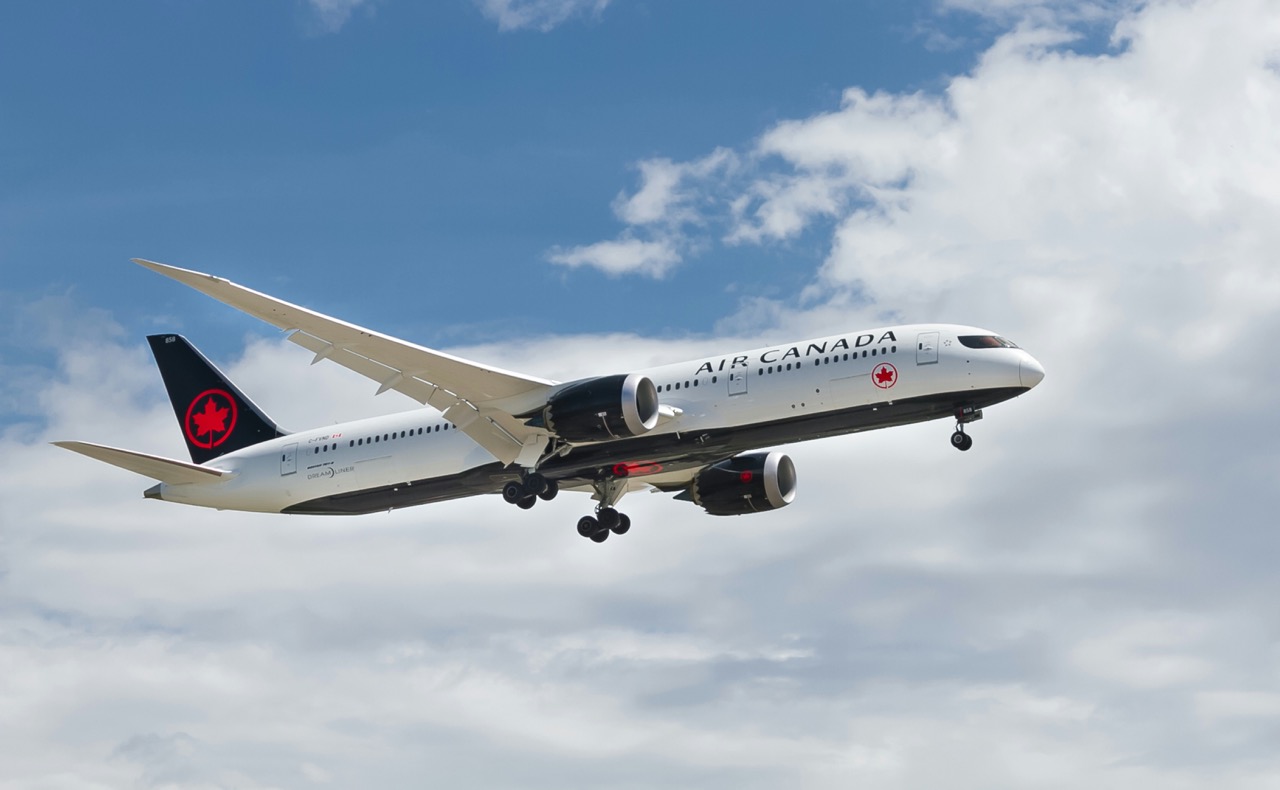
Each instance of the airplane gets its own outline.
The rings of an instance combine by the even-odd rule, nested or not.
[[[1043,381],[1045,369],[1032,355],[993,331],[952,324],[894,325],[563,382],[524,375],[432,350],[268,296],[216,276],[136,258],[136,263],[287,331],[289,340],[314,354],[312,364],[329,360],[377,382],[377,395],[394,389],[428,407],[293,433],[285,432],[180,334],[160,334],[147,337],[191,456],[191,462],[81,441],[60,441],[53,444],[159,481],[144,492],[145,498],[225,510],[298,514],[360,515],[481,494],[500,494],[504,501],[526,510],[565,491],[590,492],[597,505],[577,522],[577,533],[597,543],[630,530],[630,518],[615,507],[625,494],[641,489],[671,493],[713,515],[740,515],[784,508],[796,498],[797,472],[792,459],[773,446],[939,419],[955,418],[952,446],[966,452],[974,442],[965,427],[982,418],[984,409],[1023,394]]]

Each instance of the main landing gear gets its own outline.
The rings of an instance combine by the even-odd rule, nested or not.
[[[596,510],[596,516],[587,515],[580,518],[577,524],[578,533],[582,536],[588,538],[597,543],[602,543],[608,538],[610,533],[621,535],[629,531],[631,524],[629,517],[611,507],[601,507]]]
[[[594,516],[584,516],[577,522],[577,530],[580,535],[597,543],[603,543],[611,533],[619,535],[625,534],[631,528],[631,522],[628,516],[616,510],[614,506],[627,491],[626,479],[611,477],[592,483],[598,503]]]
[[[964,430],[964,425],[983,419],[982,410],[967,406],[956,409],[956,428],[950,438],[951,445],[961,451],[968,451],[973,446],[973,440]]]
[[[525,510],[532,508],[539,499],[550,502],[558,493],[558,485],[555,481],[547,479],[540,474],[535,472],[525,475],[521,481],[510,481],[503,486],[502,493],[503,499],[507,502]]]
[[[610,477],[592,484],[598,501],[594,515],[583,516],[577,523],[578,534],[597,543],[602,543],[612,534],[622,535],[629,531],[631,524],[629,517],[615,509],[616,502],[627,492],[626,479]],[[501,488],[504,501],[526,510],[532,508],[539,499],[550,501],[558,494],[558,484],[535,472],[526,474],[520,481],[509,481]]]

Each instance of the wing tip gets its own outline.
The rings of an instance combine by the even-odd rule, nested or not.
[[[230,283],[230,281],[218,276],[203,272],[187,269],[142,258],[130,258],[132,262],[158,273],[188,285],[193,285],[191,278],[199,278],[219,283]]]

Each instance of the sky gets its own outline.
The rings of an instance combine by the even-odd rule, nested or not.
[[[1280,6],[1265,0],[934,0],[897,3],[613,0],[313,0],[7,4],[0,18],[0,788],[644,787],[1280,788],[1280,535],[1276,529],[1280,380],[1265,348],[1280,329]],[[214,512],[141,499],[149,481],[48,445],[75,438],[181,458],[183,444],[144,342],[148,332],[183,332],[283,426],[301,429],[415,406],[289,344],[273,329],[128,262],[137,256],[209,272],[392,335],[527,374],[565,380],[901,321],[949,321],[993,328],[1034,353],[1049,375],[1032,393],[988,410],[965,455],[950,449],[945,421],[790,446],[800,491],[785,510],[719,519],[666,495],[629,494],[630,534],[596,546],[574,532],[587,500],[567,495],[523,513],[490,496],[349,519]]]

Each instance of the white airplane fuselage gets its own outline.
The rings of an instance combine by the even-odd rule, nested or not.
[[[1029,353],[1010,344],[975,348],[964,345],[959,338],[996,338],[996,333],[973,327],[943,324],[917,324],[885,327],[626,372],[642,374],[656,383],[664,418],[643,435],[575,445],[543,463],[539,469],[562,480],[589,480],[610,473],[660,484],[664,476],[748,450],[914,422],[955,417],[962,409],[979,410],[1027,391],[1044,377],[1043,368]],[[504,464],[432,408],[420,409],[290,434],[223,455],[204,465],[229,473],[215,483],[183,484],[160,483],[147,492],[149,498],[213,508],[245,511],[344,514],[365,513],[500,490],[504,482],[519,478],[520,468]]]

